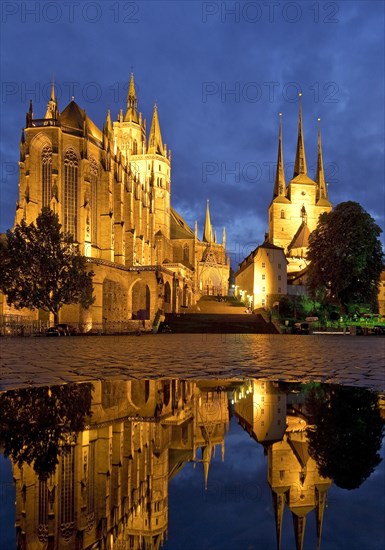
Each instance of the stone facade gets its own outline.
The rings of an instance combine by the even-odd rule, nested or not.
[[[109,109],[101,131],[73,99],[60,113],[53,85],[45,118],[35,118],[31,101],[20,143],[20,161],[19,198],[17,204],[15,223],[25,220],[28,224],[34,221],[44,206],[48,206],[58,214],[63,230],[70,232],[79,243],[81,252],[89,259],[89,267],[95,274],[94,281],[96,302],[89,311],[83,312],[77,307],[64,307],[60,313],[60,321],[80,322],[89,329],[102,323],[123,322],[133,319],[154,320],[166,311],[179,311],[180,307],[194,304],[209,283],[201,267],[210,249],[211,266],[219,276],[212,277],[211,292],[220,285],[220,292],[227,294],[228,287],[229,265],[224,245],[200,239],[171,207],[171,153],[162,139],[157,108],[155,104],[150,130],[147,137],[146,121],[137,110],[137,101],[133,75],[131,75],[126,111],[120,110],[116,121],[112,122]],[[181,223],[189,237],[177,235]]]
[[[265,242],[254,250],[240,265],[236,275],[236,291],[241,300],[252,309],[273,307],[274,303],[279,300],[281,296],[287,294],[287,262],[283,249],[267,242]]]

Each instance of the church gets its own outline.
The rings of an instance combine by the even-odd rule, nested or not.
[[[280,117],[277,166],[272,199],[268,208],[268,230],[263,244],[259,246],[242,261],[236,274],[236,290],[238,295],[253,308],[264,307],[272,307],[282,295],[290,294],[299,289],[308,264],[306,257],[309,236],[316,226],[321,213],[332,211],[332,205],[329,200],[323,161],[320,126],[318,118],[318,152],[315,179],[311,179],[308,174],[304,139],[302,113],[302,99],[300,93],[300,102],[297,144],[293,178],[286,184],[283,154],[282,131],[282,113]]]
[[[134,75],[131,74],[125,109],[121,109],[113,122],[109,109],[102,130],[92,121],[74,99],[60,112],[53,84],[45,115],[41,118],[35,117],[31,100],[20,142],[20,157],[19,198],[17,202],[15,225],[23,219],[28,223],[34,222],[43,207],[49,207],[58,214],[63,231],[73,234],[94,275],[93,279],[95,303],[86,311],[78,305],[64,306],[59,315],[60,323],[79,323],[82,331],[98,330],[107,326],[129,331],[131,322],[140,320],[147,329],[160,322],[166,312],[177,312],[194,304],[204,294],[227,294],[230,269],[230,262],[226,254],[226,232],[223,228],[222,243],[218,243],[211,222],[208,202],[206,208],[206,219],[202,240],[198,236],[198,225],[192,230],[171,205],[171,152],[162,137],[157,106],[155,104],[149,131],[145,119],[138,111]],[[7,307],[3,298],[3,314],[20,313]],[[25,312],[32,317],[44,319],[44,312]]]

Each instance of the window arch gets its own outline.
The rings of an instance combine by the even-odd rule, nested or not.
[[[97,198],[98,176],[98,166],[96,161],[92,156],[90,159],[90,174],[91,196],[91,235],[92,241],[96,246],[97,240]]]
[[[47,145],[42,149],[41,154],[41,170],[42,192],[42,207],[49,207],[52,195],[52,150],[51,146]]]
[[[137,155],[138,153],[138,149],[137,140],[134,139],[133,142],[133,149],[132,153],[133,155]]]
[[[69,149],[65,154],[64,159],[64,193],[63,208],[64,230],[72,234],[75,240],[77,237],[77,210],[78,176],[78,157],[73,149]]]
[[[183,261],[189,262],[189,247],[187,243],[183,245]]]
[[[285,219],[285,213],[284,209],[281,209],[280,215],[281,219]]]

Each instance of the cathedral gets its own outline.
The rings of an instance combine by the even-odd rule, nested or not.
[[[290,289],[303,283],[303,279],[308,263],[306,256],[309,236],[316,226],[321,213],[332,211],[332,205],[329,201],[327,185],[325,179],[322,151],[320,125],[318,125],[318,152],[315,179],[311,179],[308,174],[305,150],[302,115],[302,101],[300,96],[300,102],[297,145],[293,177],[286,185],[283,155],[282,134],[282,114],[280,114],[277,167],[272,199],[268,209],[268,232],[263,243],[252,252],[242,261],[236,274],[236,293],[253,308],[264,307],[272,307],[281,296],[291,293]]]
[[[134,78],[131,73],[126,108],[120,111],[114,122],[108,109],[103,129],[99,128],[73,99],[60,113],[54,85],[44,118],[35,118],[31,101],[20,143],[20,159],[19,198],[17,202],[15,224],[23,219],[28,223],[34,222],[43,207],[49,207],[58,214],[63,230],[73,235],[94,274],[93,279],[95,302],[87,311],[76,305],[64,306],[60,312],[60,322],[79,322],[83,331],[87,331],[106,326],[128,329],[132,320],[139,320],[149,329],[160,321],[164,313],[176,312],[195,304],[202,294],[227,294],[230,263],[225,251],[226,234],[223,228],[222,243],[218,243],[211,222],[208,202],[203,237],[199,239],[197,222],[193,231],[171,205],[171,152],[162,138],[157,107],[154,107],[151,125],[148,133],[146,121],[138,110]],[[3,314],[12,311],[3,306]]]

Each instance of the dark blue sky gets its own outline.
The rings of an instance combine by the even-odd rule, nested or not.
[[[211,218],[220,238],[223,225],[227,228],[229,252],[235,265],[262,239],[267,226],[267,208],[272,196],[274,171],[277,153],[278,113],[283,112],[284,157],[288,181],[292,176],[298,120],[298,90],[303,92],[304,128],[309,174],[313,178],[316,158],[317,116],[321,117],[324,159],[330,199],[334,205],[346,200],[358,201],[384,229],[384,3],[380,0],[321,2],[313,1],[187,2],[141,2],[115,1],[21,2],[4,0],[1,4],[1,67],[2,89],[1,114],[1,185],[0,232],[12,226],[17,195],[18,147],[29,99],[33,99],[35,116],[44,116],[53,72],[61,111],[74,94],[76,101],[100,127],[103,123],[109,105],[114,119],[125,102],[130,71],[134,69],[140,110],[149,121],[152,114],[153,102],[157,102],[163,139],[172,150],[172,203],[192,227],[196,218],[202,233],[206,199],[210,199]]]

